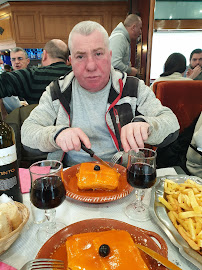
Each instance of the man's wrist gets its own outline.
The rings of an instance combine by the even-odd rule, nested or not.
[[[56,135],[54,136],[54,140],[56,143],[56,139],[59,134],[64,130],[70,127],[65,127],[61,129],[56,133]]]

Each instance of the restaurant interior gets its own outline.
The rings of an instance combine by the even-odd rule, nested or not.
[[[8,198],[0,196],[0,270],[53,269],[81,270],[112,269],[122,270],[145,269],[165,270],[170,269],[195,270],[202,269],[202,176],[190,175],[189,171],[178,162],[170,162],[168,166],[156,166],[156,148],[147,144],[150,154],[137,155],[138,162],[149,159],[152,163],[151,153],[154,153],[154,162],[155,180],[151,186],[140,187],[130,184],[127,166],[121,166],[121,155],[115,165],[99,163],[92,157],[92,170],[98,179],[104,166],[102,178],[110,176],[119,179],[115,188],[79,188],[77,181],[82,173],[80,164],[65,169],[60,161],[58,167],[52,162],[40,161],[47,158],[47,154],[35,156],[27,155],[20,142],[21,155],[19,163],[19,189],[22,194],[23,202],[14,202]],[[11,65],[10,50],[16,47],[21,47],[26,51],[30,60],[29,67],[40,67],[44,46],[49,40],[60,39],[67,44],[69,33],[76,24],[82,21],[91,20],[100,23],[110,35],[114,28],[131,13],[138,14],[142,20],[142,33],[138,41],[131,41],[131,63],[138,71],[138,79],[143,80],[148,87],[163,73],[165,60],[173,53],[178,52],[185,56],[188,67],[191,51],[202,46],[202,0],[106,0],[102,1],[40,0],[0,0],[0,58],[3,62],[0,66],[0,76],[3,76],[5,63]],[[194,133],[193,124],[202,112],[202,80],[160,81],[155,83],[152,90],[163,106],[170,108],[176,116],[180,126],[179,135],[182,141],[191,125]],[[40,177],[51,177],[57,177],[61,182],[60,193],[53,195],[59,198],[54,206],[37,205],[33,182]],[[1,236],[3,222],[12,227],[8,234]],[[8,124],[12,123],[1,104],[1,116]],[[132,211],[137,210],[135,218],[127,210],[130,205]],[[90,166],[84,170],[84,174],[91,170]],[[31,166],[37,166],[37,170],[32,172]],[[197,151],[201,156],[202,148],[198,147]],[[26,263],[36,259],[34,265]],[[191,135],[186,152],[192,139]],[[36,160],[40,164],[32,165]],[[134,199],[139,204],[134,206]],[[59,261],[51,262],[52,258]],[[95,161],[99,168],[95,168]],[[14,210],[10,204],[15,205]],[[4,193],[0,189],[0,195]]]

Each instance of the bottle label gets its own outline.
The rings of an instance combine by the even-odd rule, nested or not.
[[[15,161],[17,160],[16,149],[16,148],[15,144],[11,146],[6,148],[0,149],[0,166],[1,166],[5,165],[10,164]]]
[[[11,189],[16,185],[17,185],[17,161],[14,162],[8,165],[5,165],[0,167],[0,191],[10,190]]]

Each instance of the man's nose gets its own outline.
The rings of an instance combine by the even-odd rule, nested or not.
[[[90,71],[92,71],[96,69],[96,62],[94,58],[95,57],[89,56],[87,59],[86,68]]]

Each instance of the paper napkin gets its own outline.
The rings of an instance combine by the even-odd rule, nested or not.
[[[2,262],[0,262],[0,269],[3,270],[17,270],[17,269]]]
[[[21,191],[23,193],[29,193],[31,185],[31,179],[29,169],[21,168],[19,168],[19,175]],[[36,167],[35,173],[44,174],[48,173],[50,170],[50,166],[42,167],[36,166],[35,169]]]

